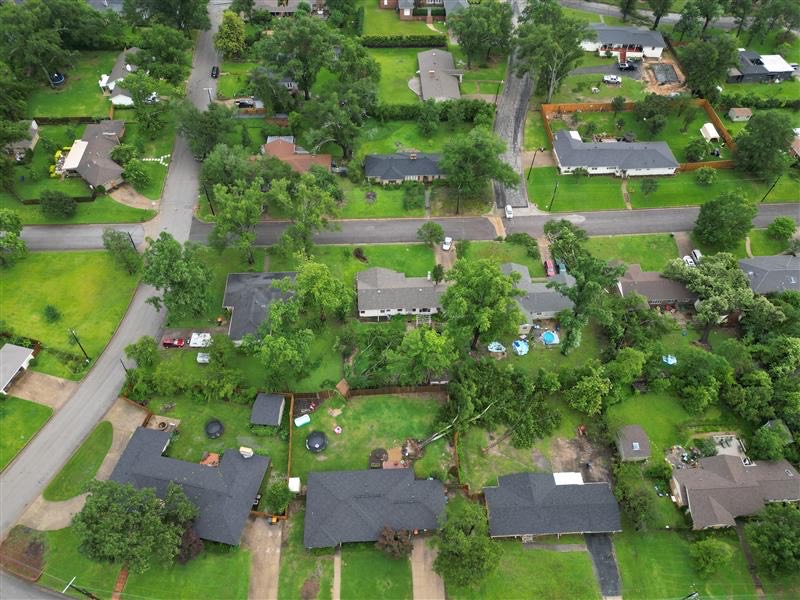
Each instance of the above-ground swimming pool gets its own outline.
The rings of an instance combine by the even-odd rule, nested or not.
[[[540,338],[545,345],[558,344],[560,340],[558,336],[555,332],[551,331],[546,331],[542,333]]]

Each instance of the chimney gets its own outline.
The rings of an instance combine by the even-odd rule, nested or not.
[[[243,446],[239,448],[240,455],[245,459],[250,458],[254,455],[254,452],[251,448]]]

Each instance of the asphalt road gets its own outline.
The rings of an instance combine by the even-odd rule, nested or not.
[[[163,326],[165,315],[156,311],[144,301],[155,292],[147,286],[140,285],[119,327],[106,348],[74,394],[0,476],[0,538],[4,537],[13,524],[91,431],[115,400],[124,381],[124,371],[121,364],[125,347],[143,335],[156,335]],[[192,219],[192,211],[197,195],[197,178],[199,165],[192,158],[184,141],[179,137],[175,143],[161,205],[160,226],[180,240],[188,240]],[[200,33],[188,87],[188,97],[200,108],[207,108],[209,95],[205,88],[210,87],[215,95],[215,83],[210,77],[211,66],[219,62],[213,47],[213,31]],[[42,242],[50,249],[66,249],[91,247],[90,239],[102,233],[102,228],[59,227],[55,228],[26,228],[25,237],[31,241],[31,249],[38,249],[38,240],[44,234],[50,238]],[[0,598],[27,597],[16,593],[19,582],[4,576],[0,581]],[[221,5],[209,5],[212,23],[218,24],[222,10]],[[26,588],[29,597],[36,597],[34,588]],[[141,227],[135,227],[132,233],[141,236]]]
[[[606,4],[581,0],[559,0],[559,5],[597,14],[613,16],[621,18],[621,12],[618,7]],[[720,29],[732,30],[737,27],[733,17],[725,16],[711,21],[709,26]],[[662,18],[658,26],[672,24],[676,24],[680,19],[680,14],[676,13],[669,13]],[[646,10],[638,10],[639,15],[649,18],[652,22],[653,18],[652,11]]]

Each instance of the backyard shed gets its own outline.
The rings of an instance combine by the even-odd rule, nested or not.
[[[252,425],[272,426],[276,427],[280,426],[285,406],[285,399],[282,395],[274,394],[259,393],[256,398],[252,408],[250,421]]]
[[[617,447],[622,461],[626,462],[643,461],[649,458],[651,454],[650,444],[646,433],[640,425],[628,425],[620,428],[617,434]]]
[[[732,107],[728,112],[728,116],[732,121],[737,122],[745,122],[749,121],[752,116],[752,110],[748,108],[736,107]]]
[[[709,122],[707,122],[700,128],[700,132],[704,139],[709,143],[714,142],[719,142],[720,136],[713,124]]]
[[[27,369],[33,357],[34,353],[32,349],[13,344],[7,343],[0,349],[0,393],[5,395],[8,388],[18,373]]]

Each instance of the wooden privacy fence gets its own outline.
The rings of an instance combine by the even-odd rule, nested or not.
[[[681,163],[678,168],[678,172],[684,172],[693,171],[702,168],[727,169],[734,169],[734,160],[720,160],[718,161],[709,161],[690,163]]]
[[[293,393],[294,397],[301,400],[317,400],[321,401],[333,397],[337,395],[341,395],[347,398],[352,397],[391,394],[414,394],[437,393],[446,393],[449,387],[445,384],[443,385],[396,386],[389,386],[377,388],[367,388],[351,389],[345,394],[341,394],[336,390],[327,390],[316,392],[311,392]]]

